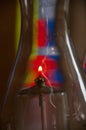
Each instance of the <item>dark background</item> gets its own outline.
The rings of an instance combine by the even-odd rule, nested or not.
[[[0,3],[0,105],[2,105],[3,100],[5,92],[6,92],[6,90],[8,79],[11,69],[14,59],[15,55],[15,26],[16,10],[16,1],[11,0],[5,1],[7,0],[1,0]]]

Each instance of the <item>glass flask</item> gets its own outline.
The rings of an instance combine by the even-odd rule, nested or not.
[[[59,49],[62,55],[62,61],[64,61],[64,63],[63,70],[67,78],[65,82],[67,88],[66,88],[68,95],[70,104],[71,102],[73,106],[71,107],[74,107],[74,111],[75,111],[72,115],[75,119],[81,123],[86,125],[86,78],[82,65],[80,64],[79,57],[78,57],[76,49],[71,39],[70,33],[69,22],[69,17],[70,19],[69,13],[70,5],[69,7],[70,0],[61,0],[58,2],[57,13],[57,22],[56,26],[57,30],[56,36],[58,44]]]
[[[20,43],[19,45],[16,59],[15,64],[8,83],[8,88],[3,106],[2,115],[2,122],[4,125],[3,129],[22,130],[69,130],[69,108],[68,104],[67,95],[64,88],[64,78],[61,72],[59,62],[60,64],[60,55],[58,49],[58,44],[56,43],[55,36],[55,29],[56,23],[55,25],[56,17],[56,8],[58,4],[58,0],[20,0],[21,12],[21,32]]]

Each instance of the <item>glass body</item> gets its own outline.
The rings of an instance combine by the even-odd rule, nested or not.
[[[57,28],[58,30],[56,34],[57,34],[57,42],[61,44],[58,44],[59,48],[63,58],[65,68],[65,70],[63,66],[63,69],[64,73],[66,76],[67,80],[65,82],[67,88],[66,88],[68,95],[70,99],[73,99],[72,101],[70,100],[70,103],[72,103],[75,110],[75,113],[72,113],[72,117],[73,115],[75,119],[76,117],[76,120],[81,122],[82,123],[86,124],[86,78],[82,65],[80,63],[76,50],[77,50],[74,45],[71,39],[70,32],[69,23],[69,7],[70,9],[69,2],[71,1],[67,0],[61,0],[58,2],[57,13]],[[71,109],[72,105],[70,108]]]
[[[56,129],[63,130],[69,130],[69,114],[67,96],[63,88],[63,84],[64,80],[60,70],[59,63],[59,53],[57,47],[57,45],[55,39],[55,12],[57,4],[57,0],[20,0],[21,12],[21,34],[19,47],[14,67],[9,81],[8,88],[5,98],[2,115],[3,123],[7,129],[29,130],[58,130]],[[28,94],[31,88],[33,90],[35,86],[35,79],[40,75],[46,79],[46,85],[50,90],[49,93],[44,94],[44,92],[40,93],[37,93],[35,96],[32,92]],[[21,94],[20,95],[20,90],[22,93],[25,89],[26,91],[25,95]],[[41,71],[38,71],[38,69],[41,65]],[[56,91],[54,94],[53,87]],[[41,98],[41,103],[40,101]]]
[[[69,100],[70,108],[74,106],[75,111],[71,114],[75,119],[85,124],[86,124],[86,78],[76,53],[75,48],[69,37],[68,21],[69,5],[69,0],[57,0],[59,1],[53,0],[20,0],[21,12],[21,33],[19,46],[14,66],[8,82],[8,86],[1,114],[2,130],[11,129],[26,130],[30,128],[33,130],[36,129],[43,129],[48,130],[52,129],[67,130],[69,125],[68,118],[69,114],[66,93],[61,91],[63,90],[62,83],[66,91],[69,98],[73,100]],[[34,86],[34,80],[40,73],[38,69],[40,65],[42,68],[41,75],[44,76],[47,81],[47,86],[51,88],[54,87],[58,92],[53,94],[52,88],[51,93],[42,95],[42,107],[40,107],[39,102],[39,95],[35,96],[31,94],[19,95],[19,91],[23,88],[30,88]],[[65,78],[65,84],[63,82],[63,77],[60,70],[59,65],[59,52],[60,50],[60,55],[65,55],[61,59],[63,70],[65,76],[68,74],[67,79]],[[41,110],[43,113],[43,122],[39,120],[41,120]],[[36,30],[39,26],[39,30],[36,34]],[[39,20],[36,26],[35,25],[37,21],[35,20]],[[37,45],[37,40],[40,41]],[[56,27],[54,22],[56,21]],[[59,47],[59,51],[58,51],[57,47]],[[54,15],[55,11],[57,13]],[[38,116],[38,119],[35,117]],[[56,31],[56,33],[53,32]],[[55,17],[56,14],[56,19]],[[43,128],[42,126],[43,123]]]
[[[53,0],[48,1],[42,0],[35,0],[33,4],[33,35],[32,48],[30,56],[28,60],[27,71],[26,78],[24,82],[24,88],[29,87],[35,86],[34,85],[34,81],[38,76],[40,73],[39,71],[38,73],[38,69],[41,65],[42,69],[41,75],[42,74],[45,78],[48,86],[52,87],[56,87],[57,89],[61,88],[61,87],[63,83],[63,77],[60,70],[59,64],[60,56],[55,39],[55,17],[56,13],[55,13],[57,2],[57,0],[51,1]]]
[[[19,130],[51,130],[69,130],[69,117],[68,119],[69,114],[67,96],[65,92],[57,92],[59,93],[55,93],[52,97],[52,103],[50,101],[50,94],[46,94],[42,95],[42,108],[41,107],[39,103],[39,96],[34,96],[31,94],[18,95],[16,98],[14,108],[15,106],[16,111],[14,115],[14,119],[15,119],[13,123],[14,126],[11,126]],[[42,118],[41,111],[42,113],[41,109],[44,109],[43,110],[43,120]],[[52,105],[53,102],[54,106]]]
[[[63,81],[63,77],[60,71],[59,62],[59,54],[55,40],[55,13],[57,2],[56,0],[44,1],[46,0],[34,0],[33,5],[33,21],[32,19],[33,25],[33,31],[32,50],[27,62],[26,74],[24,82],[22,86],[21,92],[26,91],[25,95],[19,94],[17,95],[14,104],[14,108],[16,105],[16,111],[12,112],[14,113],[13,126],[11,126],[21,130],[29,130],[27,129],[34,130],[57,130],[57,129],[61,130],[65,130],[69,129],[69,125],[68,116],[69,113],[68,108],[67,96],[62,87]],[[31,88],[33,92],[35,85],[34,81],[39,75],[43,76],[46,80],[46,85],[50,88],[51,92],[47,94],[42,93],[41,98],[41,106],[40,103],[40,94],[39,92],[36,96],[32,93],[34,92],[28,94]],[[42,67],[42,71],[40,72],[39,73],[38,69],[40,65]],[[55,94],[51,88],[55,88],[57,91]],[[29,1],[29,4],[31,4],[31,1]],[[21,4],[22,8],[24,5]],[[28,2],[24,1],[27,3],[28,5]]]

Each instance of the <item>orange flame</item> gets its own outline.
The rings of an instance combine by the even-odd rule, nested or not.
[[[41,64],[38,68],[38,72],[42,72],[42,67]]]

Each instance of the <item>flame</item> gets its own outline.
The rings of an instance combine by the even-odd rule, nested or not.
[[[41,64],[38,68],[38,72],[42,72],[42,67]]]

